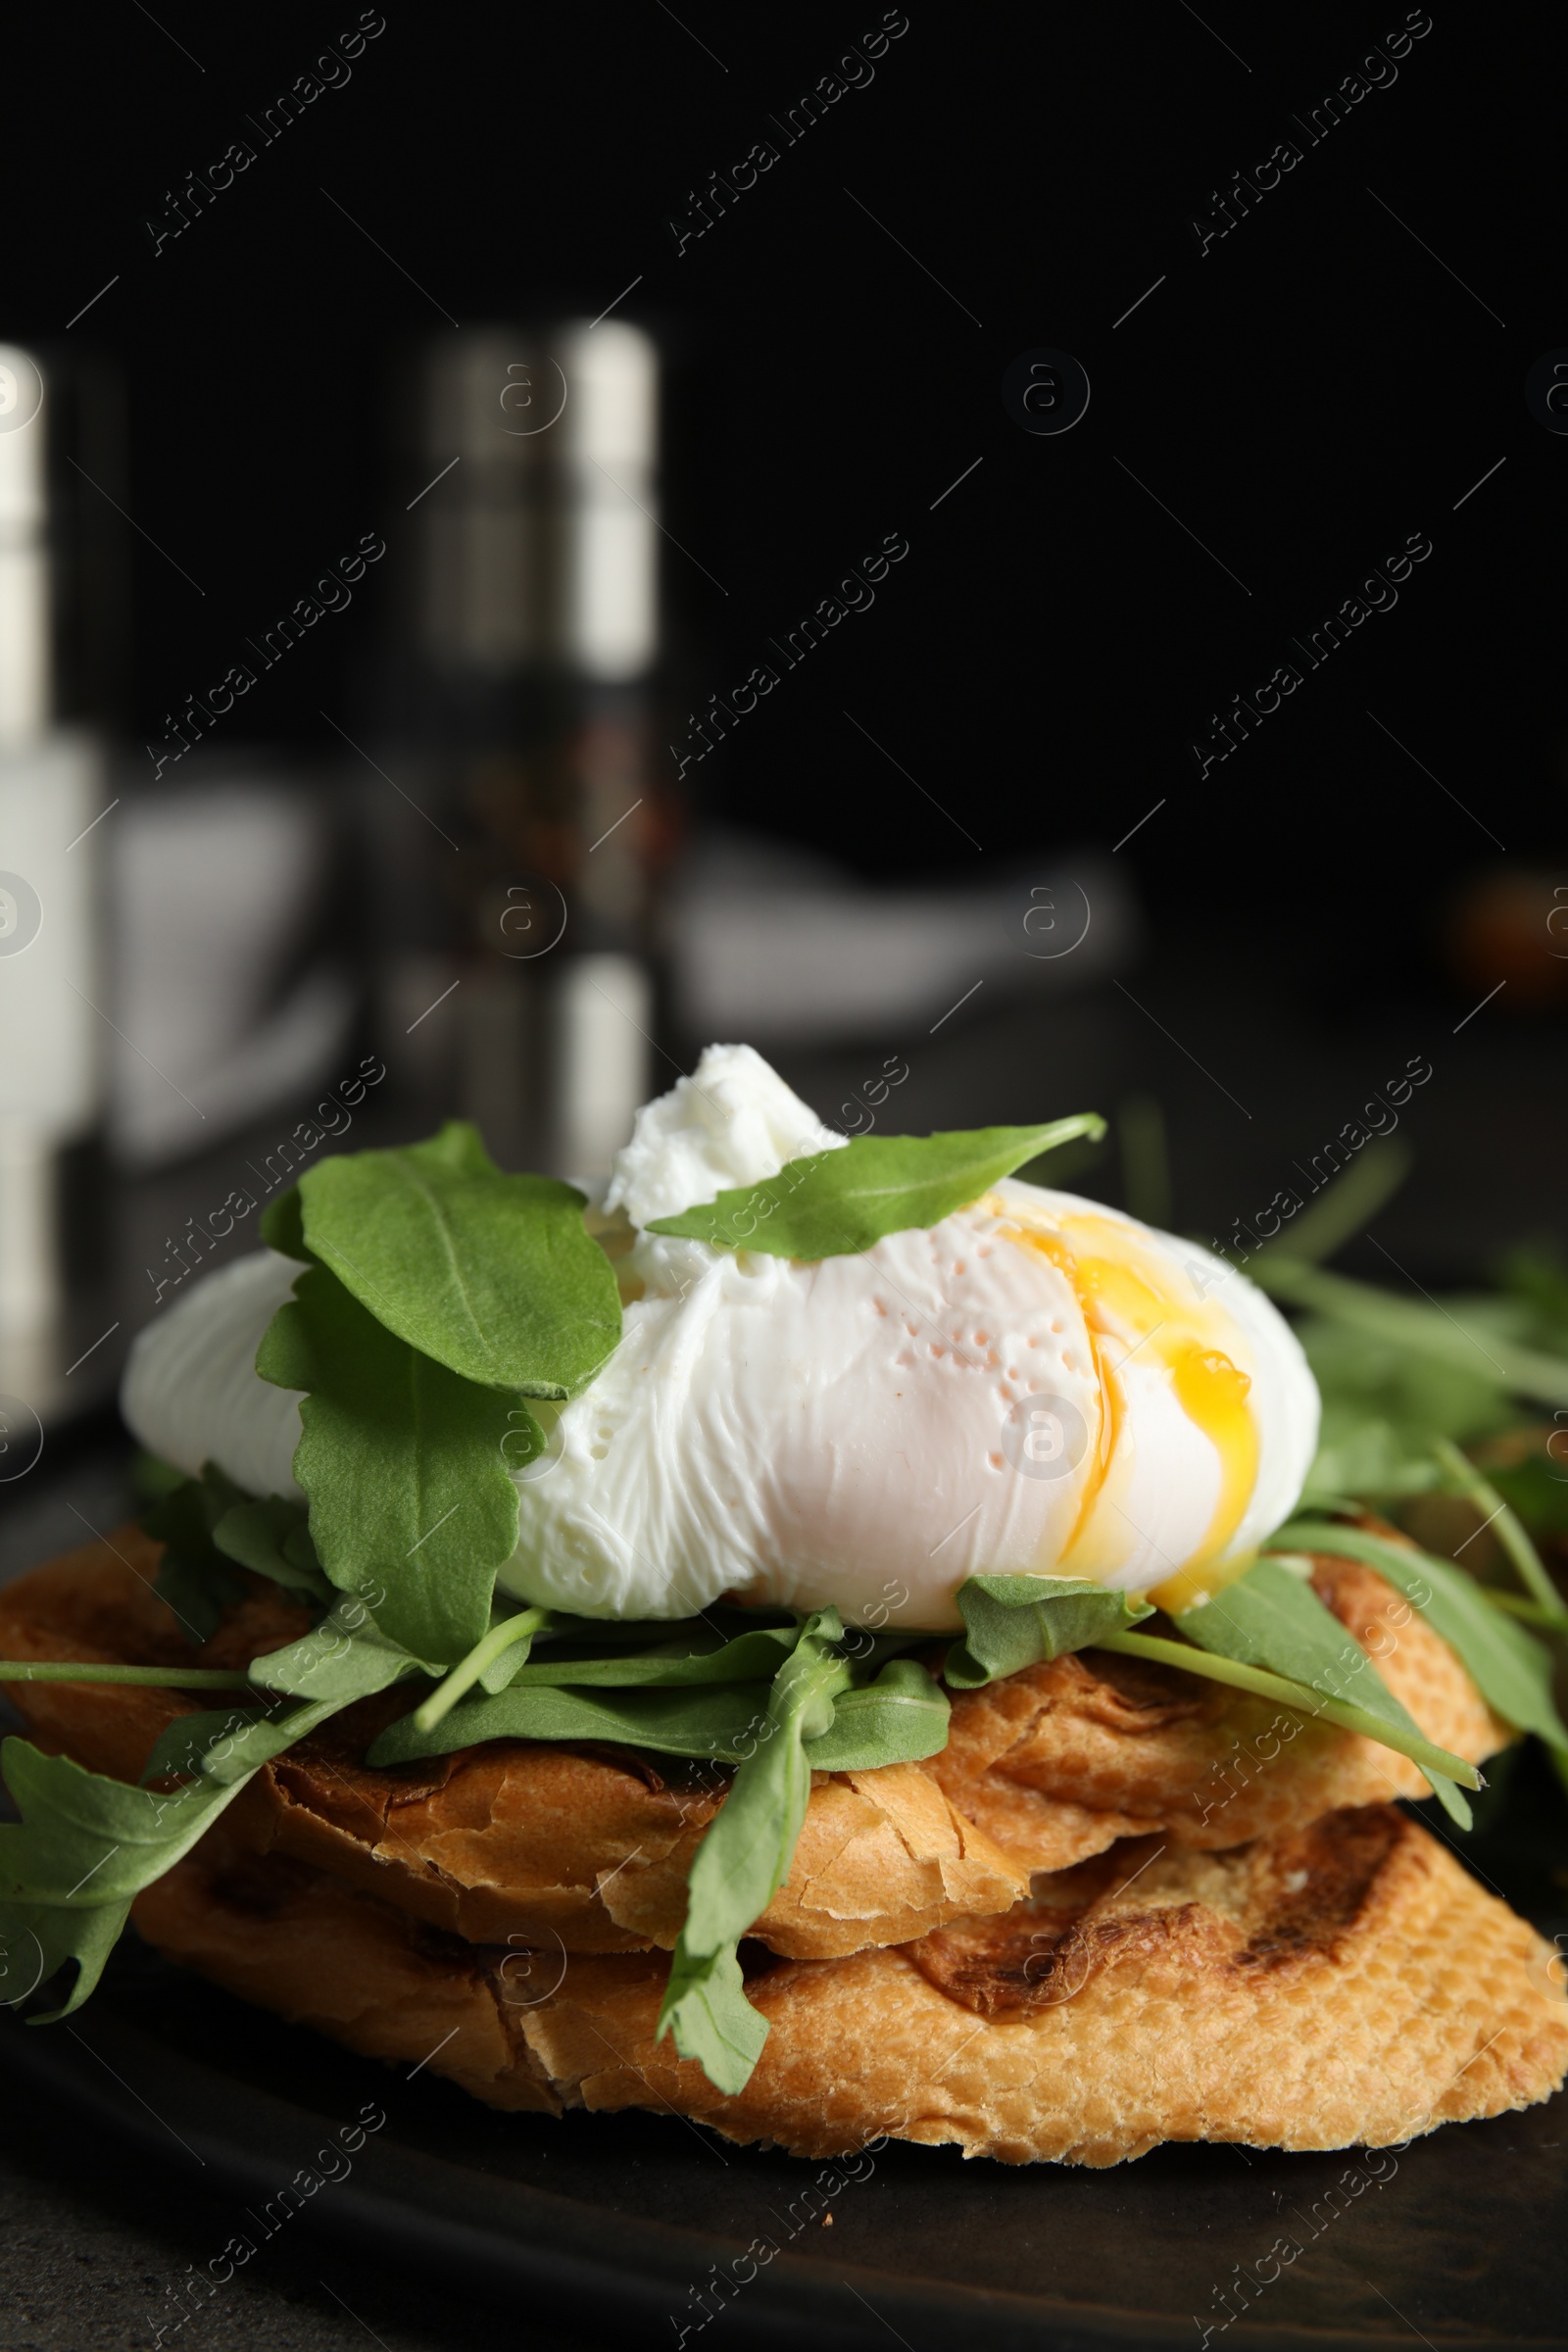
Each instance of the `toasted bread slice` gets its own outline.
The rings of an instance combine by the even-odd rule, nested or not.
[[[793,1958],[836,1958],[869,1946],[906,1943],[961,1915],[1008,1911],[1038,1873],[1062,1870],[1125,1838],[1159,1833],[1182,1844],[1219,1848],[1302,1826],[1328,1810],[1428,1791],[1418,1768],[1375,1742],[1194,1677],[1103,1651],[1087,1651],[954,1697],[949,1746],[926,1763],[817,1777],[789,1878],[754,1930],[772,1950]],[[691,1858],[728,1785],[724,1772],[622,1749],[498,1741],[390,1771],[364,1767],[365,1749],[410,1695],[395,1691],[347,1711],[256,1775],[228,1816],[253,1848],[309,1862],[473,1942],[518,1936],[587,1953],[672,1947],[680,1929]],[[196,1648],[151,1589],[161,1547],[128,1527],[0,1591],[0,1655],[236,1665],[299,1636],[307,1614],[261,1578],[208,1644]],[[1370,1569],[1323,1560],[1316,1586],[1430,1737],[1478,1762],[1512,1736],[1488,1711],[1455,1656]],[[96,1770],[135,1781],[158,1732],[193,1703],[171,1690],[105,1685],[9,1685],[38,1738]]]
[[[223,1818],[188,1858],[137,1898],[132,1915],[146,1941],[255,2004],[300,2022],[365,2055],[387,2061],[423,2061],[492,2106],[559,2113],[563,2103],[522,2038],[520,2003],[537,1982],[554,1983],[554,1973],[541,1977],[544,1955],[478,1947],[353,1888],[332,1875],[276,1854],[260,1858]]]
[[[258,1853],[275,1852],[316,1866],[473,1942],[518,1936],[581,1952],[672,1947],[683,1920],[690,1861],[728,1786],[728,1772],[628,1750],[500,1740],[409,1767],[367,1769],[362,1757],[378,1731],[412,1702],[406,1690],[350,1708],[258,1773],[227,1813],[234,1832]],[[819,1958],[917,1936],[961,1914],[1006,1909],[1028,1890],[1029,1867],[1006,1856],[916,1766],[899,1764],[870,1773],[818,1774],[790,1875],[757,1929],[778,1952]],[[151,1589],[161,1549],[133,1528],[119,1529],[110,1544],[87,1545],[0,1591],[0,1656],[234,1665],[299,1637],[309,1618],[262,1579],[205,1646],[194,1646]],[[124,1781],[137,1780],[157,1734],[195,1704],[173,1690],[121,1685],[9,1684],[38,1741]]]
[[[1213,1855],[1163,1841],[1135,1841],[1051,1879],[1008,1913],[957,1923],[908,1944],[830,1960],[774,1962],[747,1987],[771,2029],[757,2071],[740,2096],[724,2097],[654,2033],[667,1964],[661,1955],[519,1955],[477,1951],[300,1864],[257,1859],[219,1825],[194,1854],[137,1899],[135,1922],[155,1947],[233,1991],[379,2057],[423,2062],[498,2107],[649,2108],[695,2118],[738,2141],[766,2140],[814,2159],[844,2153],[885,2134],[1004,2159],[1113,2165],[1167,2139],[1220,2139],[1301,2150],[1398,2143],[1448,2121],[1487,2116],[1545,2099],[1568,2072],[1568,2012],[1552,1948],[1470,1879],[1446,1849],[1395,1807],[1337,1811],[1303,1831]]]
[[[818,1774],[789,1880],[756,1925],[760,1941],[793,1959],[827,1959],[919,1936],[961,1914],[1009,1910],[1037,1873],[1063,1870],[1125,1838],[1162,1833],[1181,1844],[1218,1848],[1288,1831],[1338,1807],[1428,1793],[1420,1768],[1376,1742],[1174,1669],[1089,1650],[955,1696],[948,1747],[933,1758],[863,1774]],[[502,1740],[385,1772],[361,1762],[376,1732],[410,1701],[396,1691],[352,1708],[256,1775],[229,1816],[256,1851],[305,1860],[470,1941],[518,1936],[587,1953],[668,1948],[680,1933],[691,1858],[725,1790],[726,1773],[647,1754]],[[161,1545],[125,1526],[0,1592],[0,1656],[237,1665],[303,1634],[307,1613],[263,1579],[199,1649],[152,1590]],[[1450,1650],[1370,1568],[1319,1558],[1313,1584],[1429,1737],[1477,1763],[1510,1740]],[[38,1739],[99,1771],[134,1782],[158,1733],[194,1703],[175,1692],[118,1684],[9,1684]]]

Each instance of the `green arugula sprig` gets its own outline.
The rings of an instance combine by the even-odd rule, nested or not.
[[[1497,1390],[1546,1404],[1568,1404],[1568,1359],[1503,1336],[1460,1301],[1468,1322],[1439,1304],[1399,1298],[1379,1288],[1285,1255],[1276,1242],[1272,1250],[1255,1252],[1246,1268],[1255,1282],[1274,1297],[1324,1315],[1372,1340],[1387,1343],[1484,1382],[1484,1364],[1494,1364]]]
[[[1453,1782],[1475,1789],[1483,1785],[1475,1767],[1429,1741],[1384,1684],[1374,1665],[1306,1584],[1273,1561],[1260,1560],[1210,1601],[1174,1618],[1181,1641],[1130,1630],[1154,1612],[1148,1603],[1098,1585],[1022,1576],[970,1578],[956,1595],[966,1629],[965,1641],[947,1651],[943,1679],[958,1688],[973,1688],[1068,1651],[1095,1646],[1142,1657],[1267,1697],[1306,1717],[1321,1717],[1416,1760],[1460,1825],[1469,1827],[1468,1810]]]
[[[373,1743],[368,1761],[376,1765],[448,1752],[493,1738],[609,1740],[738,1768],[747,1781],[738,1821],[760,1823],[765,1814],[782,1884],[800,1829],[799,1779],[756,1769],[783,1732],[802,1745],[807,1791],[812,1770],[863,1770],[935,1754],[946,1742],[950,1702],[925,1668],[905,1653],[929,1636],[843,1634],[837,1617],[715,1609],[709,1620],[630,1625],[499,1603],[491,1628],[466,1658],[418,1655],[387,1629],[380,1588],[341,1594],[304,1637],[240,1670],[19,1664],[17,1675],[236,1689],[231,1710],[181,1713],[158,1740],[138,1790],[12,1740],[5,1748],[5,1773],[24,1809],[25,1830],[0,1831],[0,1972],[9,1985],[27,1971],[10,1955],[36,1953],[35,1984],[74,1960],[78,1978],[56,2017],[88,1997],[136,1893],[176,1863],[254,1771],[340,1709],[411,1677],[434,1682],[435,1691]],[[699,1954],[680,2033],[732,2082],[740,2049],[760,2038],[761,2023],[743,1998],[736,1943],[758,1914],[733,1912],[724,1948]],[[186,1501],[247,1511],[240,1538],[260,1571],[282,1563],[284,1584],[297,1572],[301,1514],[288,1502],[235,1505],[211,1474]],[[805,1641],[812,1671],[780,1684]],[[171,1795],[145,1786],[178,1774],[186,1784]],[[228,1564],[215,1549],[208,1573],[223,1579]]]
[[[1107,1636],[1101,1646],[1151,1660],[1268,1698],[1309,1719],[1320,1718],[1408,1755],[1427,1775],[1447,1777],[1475,1791],[1486,1785],[1476,1767],[1421,1739],[1395,1735],[1385,1720],[1371,1712],[1313,1690],[1310,1686],[1216,1653],[1207,1655],[1186,1642],[1132,1632]]]
[[[741,1766],[720,1811],[702,1840],[690,1871],[687,1914],[673,1953],[657,2028],[658,2038],[671,2031],[680,2055],[700,2062],[710,2082],[726,2094],[742,2090],[760,2054],[769,2027],[745,1998],[737,1945],[788,1876],[812,1783],[808,1741],[832,1728],[835,1697],[853,1682],[853,1663],[842,1654],[842,1626],[837,1611],[828,1608],[809,1616],[767,1691],[762,1742]]]
[[[247,1671],[167,1667],[28,1664],[12,1669],[13,1678],[172,1685],[185,1690],[235,1689],[230,1709],[183,1712],[159,1737],[136,1788],[11,1737],[0,1750],[0,1768],[23,1816],[21,1825],[0,1825],[0,1943],[8,2002],[24,1996],[75,1961],[77,1980],[61,2005],[33,2023],[66,2016],[89,1996],[137,1894],[178,1862],[258,1769],[347,1706],[409,1676],[431,1673],[429,1664],[381,1633],[363,1595],[340,1594],[315,1627],[291,1644],[256,1658]],[[170,1793],[147,1786],[177,1775],[183,1784]]]
[[[214,1527],[213,1544],[228,1560],[266,1577],[306,1601],[327,1606],[334,1591],[322,1572],[310,1531],[306,1508],[276,1494],[260,1501],[245,1500],[225,1510]],[[203,1471],[203,1484],[221,1476],[210,1462]]]
[[[792,1160],[774,1177],[760,1184],[721,1192],[713,1201],[651,1223],[650,1231],[807,1260],[862,1252],[890,1233],[935,1225],[1038,1156],[1079,1136],[1100,1139],[1106,1123],[1088,1112],[1042,1125],[939,1133],[924,1137],[857,1137],[841,1148]]]
[[[774,1680],[797,1648],[802,1624],[743,1632],[712,1644],[704,1621],[694,1621],[672,1642],[666,1625],[642,1629],[656,1638],[648,1650],[590,1649],[581,1638],[559,1640],[560,1619],[552,1631],[529,1636],[548,1644],[544,1655],[530,1657],[506,1688],[484,1696],[464,1698],[436,1714],[428,1701],[382,1732],[368,1752],[368,1763],[382,1767],[449,1753],[495,1739],[618,1741],[687,1758],[742,1764],[756,1751]],[[874,1763],[919,1760],[944,1746],[950,1704],[926,1670],[901,1653],[934,1639],[926,1633],[894,1637],[843,1636],[846,1678],[834,1717],[816,1735],[829,1761],[816,1769],[870,1769]]]
[[[37,1953],[31,1980],[4,1996],[13,2003],[47,1984],[70,1962],[76,1962],[77,1977],[60,2005],[32,2022],[51,2022],[78,2008],[91,1992],[128,1916],[131,1900],[183,1857],[262,1765],[337,1711],[347,1701],[333,1695],[275,1714],[211,1713],[182,1716],[165,1732],[149,1762],[148,1777],[188,1776],[172,1793],[133,1787],[87,1770],[65,1755],[45,1755],[24,1739],[8,1738],[0,1748],[0,1769],[22,1816],[21,1823],[0,1825],[0,1938],[8,1984],[28,1975],[26,1959]]]
[[[246,1589],[241,1567],[265,1575],[305,1601],[326,1605],[333,1590],[322,1574],[303,1505],[276,1495],[255,1501],[211,1461],[196,1479],[176,1478],[142,1516],[142,1528],[165,1546],[154,1588],[195,1642],[207,1641],[216,1630],[224,1610],[243,1597]]]
[[[1563,1599],[1552,1581],[1521,1517],[1475,1464],[1445,1436],[1434,1441],[1434,1457],[1454,1488],[1482,1513],[1485,1524],[1494,1527],[1499,1544],[1531,1598],[1555,1621],[1559,1631],[1568,1626]]]
[[[1534,1732],[1552,1747],[1568,1753],[1568,1737],[1551,1696],[1551,1655],[1524,1627],[1493,1605],[1484,1588],[1465,1571],[1410,1544],[1364,1529],[1322,1520],[1298,1520],[1281,1529],[1272,1543],[1281,1549],[1306,1549],[1360,1561],[1373,1568],[1404,1597],[1457,1655],[1493,1711],[1520,1731]]]
[[[620,1310],[612,1269],[582,1224],[583,1196],[569,1185],[542,1176],[505,1174],[494,1165],[472,1124],[454,1120],[425,1144],[330,1157],[304,1175],[296,1192],[270,1208],[261,1231],[273,1248],[325,1265],[367,1311],[416,1352],[479,1387],[561,1401],[585,1387],[620,1338]]]
[[[262,1238],[307,1268],[265,1335],[256,1363],[262,1378],[303,1394],[294,1476],[309,1499],[311,1536],[326,1578],[342,1590],[380,1587],[377,1620],[386,1634],[418,1654],[456,1663],[489,1633],[495,1574],[515,1547],[519,1498],[511,1475],[541,1449],[544,1438],[524,1399],[565,1399],[584,1387],[619,1341],[620,1307],[612,1268],[582,1223],[583,1196],[564,1183],[498,1171],[471,1125],[453,1121],[427,1144],[339,1156],[317,1165],[266,1211]]]
[[[1462,1828],[1472,1827],[1470,1810],[1442,1760],[1446,1752],[1427,1740],[1404,1707],[1388,1689],[1369,1654],[1354,1642],[1306,1582],[1276,1559],[1259,1558],[1245,1576],[1220,1590],[1204,1605],[1182,1612],[1175,1621],[1186,1638],[1213,1655],[1270,1670],[1380,1727],[1352,1726],[1422,1764],[1440,1801]],[[1469,1787],[1480,1786],[1473,1767],[1461,1765],[1458,1777]]]
[[[1271,1540],[1276,1549],[1308,1547],[1361,1560],[1384,1574],[1456,1652],[1495,1714],[1542,1739],[1568,1788],[1568,1744],[1552,1694],[1552,1655],[1512,1618],[1559,1638],[1568,1632],[1568,1606],[1531,1536],[1568,1537],[1568,1483],[1553,1465],[1557,1432],[1519,1431],[1520,1402],[1568,1407],[1568,1270],[1546,1250],[1519,1248],[1503,1261],[1492,1291],[1417,1300],[1327,1270],[1321,1265],[1380,1209],[1410,1171],[1411,1154],[1399,1141],[1373,1144],[1276,1238],[1246,1257],[1247,1272],[1276,1298],[1309,1310],[1298,1329],[1323,1400],[1320,1442],[1295,1520]],[[1441,1488],[1472,1502],[1525,1589],[1521,1595],[1494,1589],[1453,1563],[1342,1519],[1356,1520],[1369,1503],[1392,1508]],[[1523,1459],[1484,1474],[1465,1450],[1509,1434],[1529,1440]]]
[[[1154,1613],[1151,1604],[1096,1582],[1021,1575],[976,1576],[967,1579],[956,1595],[966,1639],[949,1648],[944,1665],[944,1681],[957,1689],[974,1689],[1058,1655],[1090,1646]]]

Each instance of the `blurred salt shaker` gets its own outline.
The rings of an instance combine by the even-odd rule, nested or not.
[[[450,1105],[476,1119],[502,1163],[585,1175],[605,1172],[653,1084],[653,1038],[660,1025],[655,904],[679,829],[678,800],[654,758],[660,664],[660,369],[657,344],[640,326],[611,318],[480,328],[431,341],[415,367],[404,455],[413,519],[404,620],[406,652],[387,702],[402,704],[384,767],[418,797],[420,815],[381,806],[415,847],[401,873],[387,861],[382,931],[395,942],[382,984],[400,1007],[388,1019],[448,1082]],[[439,944],[432,916],[438,902],[446,910]]]
[[[58,410],[50,378],[30,353],[0,344],[0,1484],[28,1467],[33,1436],[63,1407],[89,1400],[114,1369],[112,1354],[92,1369],[75,1359],[96,1336],[85,1326],[102,1307],[101,1255],[105,1241],[100,1160],[105,1028],[101,865],[106,765],[102,744],[86,727],[61,725],[57,627],[62,551],[51,535],[50,446]]]

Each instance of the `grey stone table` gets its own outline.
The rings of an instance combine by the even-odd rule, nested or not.
[[[183,2215],[160,2212],[123,2177],[100,2182],[53,2139],[49,2120],[8,2104],[5,2144],[0,2153],[0,2347],[5,2352],[147,2352],[168,2310],[166,2292],[214,2241],[214,2222],[195,2208]],[[203,2352],[342,2352],[378,2343],[391,2352],[436,2352],[454,2345],[501,2344],[501,2323],[387,2278],[368,2278],[333,2261],[326,2280],[276,2256],[269,2272],[263,2254],[255,2271],[235,2279],[202,2310],[186,2338]]]

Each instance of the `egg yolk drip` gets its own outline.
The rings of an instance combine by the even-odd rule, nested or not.
[[[1126,1396],[1120,1372],[1134,1355],[1163,1364],[1176,1399],[1187,1419],[1208,1439],[1218,1457],[1221,1482],[1210,1519],[1196,1550],[1149,1594],[1163,1608],[1180,1611],[1246,1572],[1248,1558],[1217,1564],[1247,1510],[1256,1481],[1261,1447],[1250,1402],[1251,1377],[1233,1361],[1234,1328],[1228,1315],[1199,1295],[1195,1285],[1116,1221],[1081,1212],[1024,1221],[1015,1201],[992,1201],[1012,1240],[1046,1256],[1071,1283],[1088,1324],[1102,1397],[1101,1440],[1083,1493],[1077,1521],[1060,1557],[1060,1574],[1098,1575],[1094,1520],[1126,1420]]]

